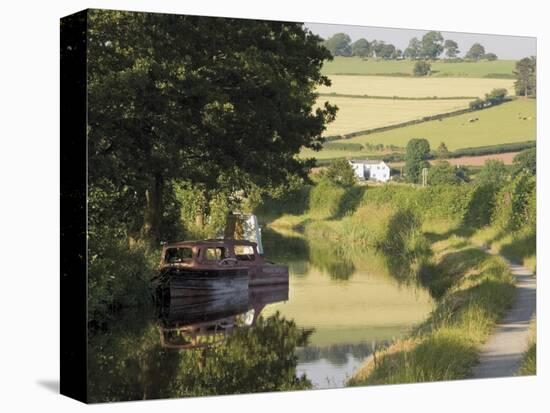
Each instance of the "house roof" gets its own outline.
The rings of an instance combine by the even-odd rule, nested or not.
[[[373,165],[384,164],[386,163],[382,160],[353,160],[350,162],[357,164],[362,164]]]

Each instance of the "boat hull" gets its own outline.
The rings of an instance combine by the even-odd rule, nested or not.
[[[261,287],[261,286],[284,285],[288,286],[289,280],[289,274],[288,267],[284,265],[272,264],[268,264],[260,266],[251,269],[250,280],[250,286]]]
[[[249,274],[246,268],[238,269],[222,269],[218,270],[210,269],[206,270],[190,269],[169,270],[164,272],[160,278],[159,288],[162,290],[164,296],[168,294],[171,298],[184,297],[196,297],[239,293],[248,289],[249,283]]]

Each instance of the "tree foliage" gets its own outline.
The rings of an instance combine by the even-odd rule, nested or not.
[[[452,165],[447,161],[439,161],[429,169],[428,180],[428,185],[454,185],[460,183],[461,181],[460,177],[457,175],[456,170],[457,168]]]
[[[413,37],[409,42],[408,46],[403,53],[404,57],[414,60],[420,57],[422,44],[418,38],[417,37]]]
[[[485,48],[479,43],[474,43],[465,55],[466,59],[477,60],[481,59],[485,54]]]
[[[447,58],[452,59],[456,58],[459,53],[460,53],[457,42],[453,41],[455,40],[448,39],[444,41],[445,56],[446,54]]]
[[[420,56],[426,59],[436,59],[443,52],[444,48],[444,41],[443,37],[440,32],[436,31],[430,31],[423,36],[421,42],[421,51]]]
[[[522,151],[515,156],[513,160],[513,174],[516,175],[522,172],[526,172],[531,174],[536,175],[536,148],[534,147]]]
[[[480,184],[490,184],[496,187],[501,187],[506,181],[508,174],[506,167],[503,162],[499,160],[490,159],[485,161],[484,165],[478,173],[476,179]]]
[[[516,64],[516,69],[514,73],[516,80],[514,84],[516,93],[517,95],[528,96],[536,96],[536,58],[533,56],[520,59]]]
[[[439,159],[446,159],[449,157],[450,153],[445,143],[443,142],[441,142],[436,151],[436,154]]]
[[[330,52],[334,56],[352,56],[351,38],[347,34],[343,33],[337,33],[327,39],[323,44]]]
[[[370,52],[370,45],[369,43],[366,39],[362,38],[354,42],[351,46],[353,55],[356,56],[364,58],[369,56]]]
[[[536,224],[536,177],[529,173],[525,172],[521,172],[510,180],[501,190],[499,194],[494,216],[495,223],[503,229],[507,231],[517,231],[523,228],[528,228],[535,232]]]
[[[350,187],[355,183],[356,179],[354,171],[352,167],[348,161],[344,159],[337,159],[330,164],[326,171],[324,175],[328,180],[337,185],[344,187]]]
[[[504,102],[506,99],[508,91],[504,88],[496,88],[487,94],[485,94],[485,101],[487,105],[487,106],[491,106],[499,104]]]
[[[206,189],[215,188],[230,194],[256,186],[269,187],[285,182],[292,175],[305,176],[311,163],[295,158],[301,147],[320,148],[325,124],[334,118],[335,108],[328,104],[314,110],[316,85],[329,85],[330,81],[319,72],[323,61],[330,58],[330,53],[322,47],[320,39],[297,23],[276,22],[114,11],[95,10],[89,12],[89,64],[88,68],[89,126],[89,185],[91,196],[92,225],[122,226],[129,232],[139,230],[146,235],[160,237],[172,180],[189,181]]]
[[[416,62],[413,68],[413,72],[414,76],[418,76],[418,77],[422,76],[426,76],[430,74],[431,68],[431,67],[430,63],[424,60],[421,60]]]
[[[405,166],[404,170],[406,177],[409,182],[418,183],[420,180],[422,168],[429,168],[429,164],[428,160],[430,153],[430,146],[428,141],[423,138],[416,138],[411,140],[407,143],[405,157]]]

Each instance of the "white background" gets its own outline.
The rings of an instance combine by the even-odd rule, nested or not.
[[[549,411],[548,330],[548,306],[543,298],[548,295],[549,258],[545,251],[548,222],[548,165],[544,161],[549,157],[548,94],[550,44],[548,14],[542,1],[416,1],[412,0],[388,1],[310,0],[242,1],[80,1],[34,2],[13,0],[2,2],[0,16],[0,212],[0,405],[2,411],[82,411],[84,405],[57,394],[59,363],[59,229],[59,31],[58,18],[88,7],[97,7],[208,15],[365,25],[538,36],[538,157],[539,161],[538,196],[539,207],[538,274],[538,377],[360,388],[351,389],[124,403],[88,407],[89,411],[196,411],[325,411],[330,412],[382,410],[387,411],[458,412],[484,411],[513,412]]]

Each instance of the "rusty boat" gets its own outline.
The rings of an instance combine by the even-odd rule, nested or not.
[[[251,287],[281,285],[288,285],[289,279],[288,267],[270,262],[259,252],[257,243],[248,240],[226,239],[210,239],[199,241],[186,241],[163,244],[159,273],[154,277],[154,281],[157,285],[157,290],[171,297],[191,297],[218,294],[235,294]]]

